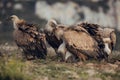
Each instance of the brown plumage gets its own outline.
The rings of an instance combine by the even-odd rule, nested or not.
[[[77,57],[80,59],[85,60],[91,58],[99,59],[104,58],[108,57],[107,56],[106,52],[105,54],[104,51],[104,43],[100,35],[98,34],[97,33],[96,29],[97,29],[96,27],[92,29],[94,31],[90,32],[85,28],[80,25],[76,25],[68,27],[67,27],[64,25],[59,24],[59,26],[55,21],[51,21],[48,26],[48,23],[47,26],[45,29],[47,33],[47,35],[51,35],[49,36],[51,37],[48,38],[51,39],[53,38],[53,40],[52,44],[53,44],[54,47],[54,42],[56,44],[58,43],[56,42],[61,40],[61,41],[58,45],[57,50],[56,52],[59,53],[63,54],[64,60],[66,61],[70,56]],[[55,37],[51,36],[52,35],[53,35],[54,33],[54,36]],[[55,38],[56,40],[54,40]]]
[[[30,24],[26,23],[26,21],[19,19],[16,15],[12,15],[11,18],[13,22],[14,29],[13,36],[15,41],[18,46],[18,47],[22,48],[24,53],[27,58],[28,59],[29,59],[29,55],[31,56],[32,54],[33,58],[41,58],[45,59],[47,54],[46,55],[47,51],[45,43],[45,34],[38,32],[38,30],[37,28],[34,24]]]
[[[104,43],[100,34],[99,33],[99,32],[101,29],[100,25],[96,24],[82,23],[80,24],[79,24],[76,26],[77,28],[82,27],[87,30],[90,35],[97,41],[100,48],[104,48]]]
[[[57,24],[58,23],[54,20],[49,20],[51,21],[47,21],[49,22],[47,23],[45,28],[44,31],[46,35],[46,39],[49,44],[55,49],[55,51],[59,57],[61,57],[63,61],[65,58],[67,58],[66,59],[70,57],[68,56],[66,57],[66,54],[70,54],[71,57],[72,54],[68,51],[67,50],[65,46],[62,37],[61,39],[63,31],[66,30],[67,27],[65,25]]]
[[[103,50],[100,49],[98,45],[98,42],[91,36],[87,30],[82,27],[79,26],[77,29],[77,26],[73,26],[75,27],[71,27],[63,29],[58,27],[56,28],[55,35],[57,34],[57,37],[62,39],[63,41],[63,42],[58,49],[58,51],[62,53],[62,54],[66,54],[67,53],[67,52],[73,56],[73,55],[78,57],[79,59],[84,60],[92,58],[97,59],[103,58],[105,57],[103,53]],[[68,58],[64,59],[66,60]],[[66,57],[67,55],[65,55],[65,56]]]
[[[93,38],[97,41],[100,48],[104,50],[107,54],[108,56],[110,54],[115,46],[116,42],[116,35],[114,29],[108,28],[102,28],[102,26],[96,24],[82,23],[77,26],[78,27],[80,26],[86,29]]]
[[[45,27],[44,31],[46,35],[46,39],[47,41],[51,46],[52,47],[54,48],[56,53],[57,53],[57,50],[61,43],[63,42],[62,39],[57,38],[56,34],[55,36],[56,27],[58,27],[58,25],[55,20],[52,20],[48,21],[48,22]],[[62,26],[61,25],[61,27],[62,27]]]
[[[110,39],[105,42],[110,44],[109,45],[109,46],[112,51],[115,47],[116,43],[116,34],[114,29],[110,28],[103,28],[100,32],[99,30],[99,34],[102,36],[104,43],[106,38],[107,40],[107,38]]]

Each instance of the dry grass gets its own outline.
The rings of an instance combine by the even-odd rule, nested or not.
[[[119,80],[120,78],[120,63],[119,61],[115,63],[109,63],[102,61],[101,62],[93,60],[91,61],[82,62],[74,63],[70,63],[58,62],[57,60],[51,59],[54,57],[50,56],[47,56],[49,57],[45,60],[34,60],[28,61],[24,59],[19,55],[21,55],[21,51],[15,47],[13,47],[9,45],[1,45],[4,47],[0,47],[0,51],[1,51],[3,55],[4,56],[0,57],[0,80]],[[119,60],[120,58],[119,53],[120,55],[120,52],[116,51],[114,51],[112,55],[114,55],[115,56],[110,59],[113,60]],[[9,48],[10,47],[12,48]]]

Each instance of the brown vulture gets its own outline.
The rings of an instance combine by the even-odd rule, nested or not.
[[[28,24],[25,20],[20,19],[15,15],[13,15],[10,17],[13,22],[14,29],[13,36],[16,43],[18,47],[22,48],[26,58],[29,59],[30,59],[31,55],[32,57],[33,58],[40,58],[45,59],[47,54],[47,51],[45,41],[45,34],[39,32],[36,26],[37,25],[32,24]]]
[[[80,27],[78,29],[77,26],[71,26],[71,27],[64,29],[62,29],[58,27],[56,28],[55,35],[58,34],[57,37],[62,39],[63,41],[63,42],[58,49],[58,52],[62,52],[60,53],[65,54],[64,59],[65,61],[71,56],[77,57],[82,60],[86,60],[91,58],[98,59],[105,58],[104,52],[103,50],[99,48],[98,42],[91,36],[87,30],[82,27],[78,26]]]
[[[55,36],[56,27],[58,27],[58,25],[56,21],[54,20],[49,20],[46,25],[44,31],[46,35],[46,39],[48,43],[48,45],[49,43],[51,47],[54,48],[54,49],[57,54],[57,50],[61,43],[63,42],[62,39],[57,38],[56,34]],[[64,28],[64,27],[63,26],[63,28]]]
[[[63,32],[67,27],[65,25],[57,24],[58,23],[54,20],[49,20],[45,27],[44,31],[46,35],[46,39],[47,41],[51,46],[51,47],[55,48],[54,49],[57,54],[57,56],[61,57],[62,62],[63,61],[65,57],[66,61],[68,57],[69,59],[69,55],[71,57],[70,60],[71,62],[71,58],[74,59],[74,57],[70,55],[73,55],[68,51],[67,50],[64,43],[63,39],[61,37],[62,30]],[[59,28],[60,31],[58,31]]]
[[[79,28],[79,26],[80,26],[86,29],[89,33],[98,43],[100,48],[104,50],[104,52],[106,52],[108,56],[110,53],[111,53],[115,46],[116,42],[116,35],[114,29],[110,28],[103,28],[99,25],[95,24],[83,23],[80,24],[76,27]]]

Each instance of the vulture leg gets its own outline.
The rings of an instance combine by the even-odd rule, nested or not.
[[[78,56],[80,60],[85,61],[88,59],[87,56],[83,55],[85,54],[80,53],[76,55]]]

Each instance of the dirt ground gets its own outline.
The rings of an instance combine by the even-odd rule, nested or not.
[[[112,56],[111,61],[112,62],[107,62],[103,60],[104,61],[98,61],[94,60],[86,61],[82,62],[82,61],[75,63],[70,63],[60,62],[57,60],[53,58],[55,58],[55,54],[51,53],[53,52],[51,51],[50,50],[48,56],[46,60],[29,60],[29,61],[22,58],[22,51],[15,45],[11,45],[7,43],[0,45],[0,65],[0,80],[119,80],[120,78],[120,52],[118,51],[114,51],[111,56]]]

